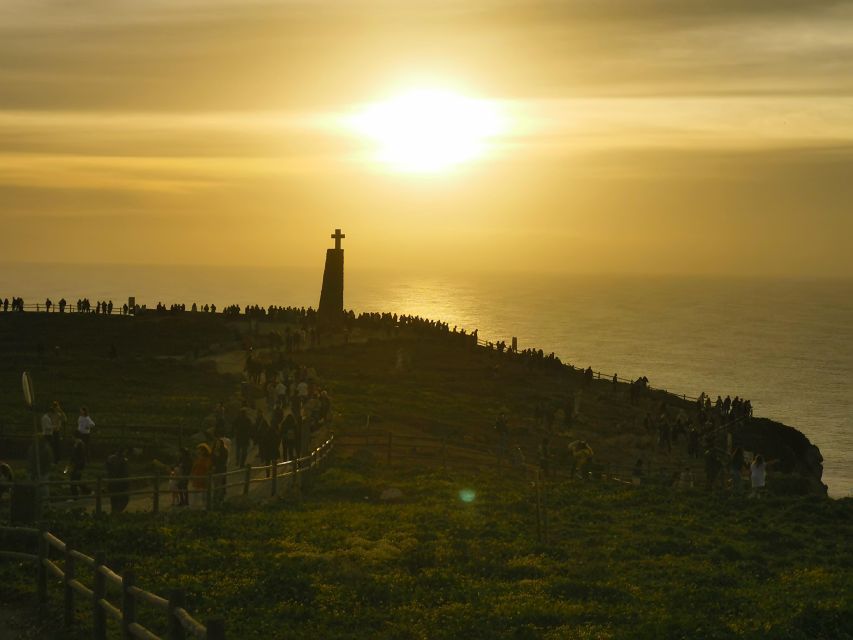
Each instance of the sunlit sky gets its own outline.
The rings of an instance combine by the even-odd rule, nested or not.
[[[108,3],[4,0],[0,3],[0,223],[4,261],[189,264],[306,265],[320,262],[332,228],[343,227],[348,266],[439,271],[478,270],[853,276],[853,2],[806,0],[636,0],[542,1],[488,0],[416,2],[385,1],[117,0]]]

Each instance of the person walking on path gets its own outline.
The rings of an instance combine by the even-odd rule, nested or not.
[[[189,506],[189,497],[188,493],[189,481],[189,477],[192,473],[193,461],[189,451],[186,447],[182,447],[179,454],[178,467],[180,476],[178,480],[178,489],[179,495],[178,506]]]
[[[52,450],[43,434],[37,435],[34,443],[30,445],[28,452],[28,470],[29,478],[34,482],[46,482],[50,480],[50,473],[54,462]],[[49,485],[42,485],[41,490],[41,497],[45,499],[49,496]]]
[[[223,474],[215,479],[215,491],[214,498],[217,503],[223,502],[225,497],[226,491],[227,476],[223,475],[227,473],[228,457],[229,453],[223,438],[217,438],[214,443],[211,459],[212,468],[214,474]]]
[[[111,509],[112,513],[118,513],[125,510],[129,501],[129,483],[127,479],[129,475],[128,470],[128,461],[125,449],[120,448],[108,457],[106,461],[107,490],[110,495]]]
[[[252,431],[252,423],[248,415],[248,408],[244,405],[233,422],[233,426],[236,451],[236,465],[241,468],[245,466],[249,448],[249,443]]]
[[[84,484],[78,484],[82,477],[82,473],[85,468],[87,461],[87,451],[85,445],[78,435],[75,434],[70,454],[69,471],[70,489],[72,496],[76,499],[79,495],[81,491],[85,494],[91,493],[90,489]]]
[[[82,406],[79,413],[77,430],[81,440],[83,441],[87,448],[90,446],[91,429],[96,425],[90,416],[87,408]]]
[[[208,481],[212,463],[210,446],[204,442],[198,445],[196,452],[196,457],[191,470],[191,482],[190,507],[202,507],[205,503],[205,497],[208,487]]]
[[[51,405],[50,418],[53,428],[52,440],[51,440],[55,458],[57,461],[60,460],[63,453],[62,448],[63,439],[67,436],[66,428],[67,422],[67,418],[58,401],[53,401]]]
[[[736,492],[740,492],[741,488],[741,475],[746,465],[744,459],[743,449],[737,446],[731,454],[730,465],[730,478],[732,491]]]

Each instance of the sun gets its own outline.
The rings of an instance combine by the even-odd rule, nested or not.
[[[396,171],[416,173],[431,173],[443,171],[483,156],[489,148],[490,141],[505,130],[505,120],[497,104],[492,101],[470,98],[448,91],[432,89],[415,89],[383,101],[367,105],[352,117],[350,124],[355,131],[373,141],[377,147],[377,159],[384,165]]]

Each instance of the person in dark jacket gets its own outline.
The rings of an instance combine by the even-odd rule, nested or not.
[[[234,435],[236,450],[236,465],[241,468],[245,466],[248,452],[250,439],[252,434],[252,423],[248,415],[248,411],[247,407],[243,407],[233,422]]]
[[[106,468],[107,485],[107,490],[110,495],[111,511],[115,513],[124,511],[128,504],[130,498],[126,491],[129,491],[127,450],[119,449],[108,457],[105,464]]]
[[[84,484],[78,484],[82,477],[82,473],[85,468],[87,461],[87,450],[85,444],[79,436],[75,434],[73,441],[70,457],[69,470],[69,478],[71,482],[70,490],[75,499],[81,491],[86,494],[91,492],[89,488]]]
[[[189,495],[188,491],[189,477],[191,475],[193,464],[192,456],[187,448],[182,447],[179,456],[178,465],[180,476],[178,480],[179,500],[179,506],[189,506]]]
[[[223,474],[227,473],[228,453],[229,453],[222,438],[217,438],[214,443],[212,454],[212,466],[214,474]],[[226,489],[227,476],[223,475],[214,479],[214,484],[215,488],[214,499],[217,503],[224,501]]]

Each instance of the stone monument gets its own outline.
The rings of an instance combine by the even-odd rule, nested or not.
[[[320,322],[325,325],[339,325],[343,320],[344,259],[344,252],[341,246],[341,240],[346,237],[339,228],[330,237],[335,240],[335,247],[327,250],[323,280],[318,312]]]

